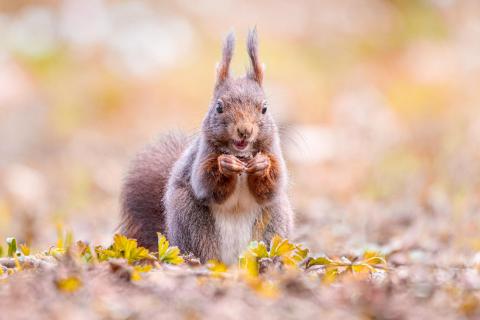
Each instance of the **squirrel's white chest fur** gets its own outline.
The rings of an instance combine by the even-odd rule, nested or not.
[[[240,254],[244,251],[249,243],[252,239],[254,223],[257,217],[261,212],[261,208],[251,193],[248,188],[246,174],[241,174],[237,180],[237,184],[233,193],[225,202],[220,205],[212,204],[211,209],[215,219],[215,226],[219,241],[220,258],[224,263],[231,264],[236,263]]]

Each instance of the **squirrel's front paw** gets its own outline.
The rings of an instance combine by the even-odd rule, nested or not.
[[[268,170],[270,166],[270,158],[262,153],[258,153],[255,157],[248,162],[246,166],[246,172],[250,174],[261,176],[265,174]]]
[[[235,156],[231,155],[223,154],[218,157],[218,160],[219,170],[223,175],[230,176],[241,173],[241,172],[245,171],[245,164],[237,158]]]

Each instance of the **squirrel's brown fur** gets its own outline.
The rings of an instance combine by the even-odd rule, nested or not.
[[[126,236],[138,239],[139,244],[156,251],[157,232],[165,233],[171,244],[178,246],[185,253],[191,252],[202,260],[217,259],[232,264],[251,239],[268,241],[276,234],[287,237],[292,227],[293,213],[286,192],[288,178],[282,154],[277,127],[267,109],[265,94],[262,87],[263,70],[258,57],[256,30],[249,32],[247,46],[252,68],[245,77],[234,79],[230,77],[229,67],[233,53],[234,39],[231,33],[225,41],[222,60],[218,67],[216,84],[211,104],[203,123],[200,135],[190,140],[182,136],[169,135],[147,148],[135,159],[124,184],[122,194],[122,219],[121,230]]]
[[[123,234],[131,238],[137,239],[141,245],[151,249],[156,248],[157,243],[156,232],[165,233],[165,220],[163,199],[170,169],[181,154],[187,145],[188,139],[180,134],[168,134],[146,148],[137,155],[133,161],[124,183],[121,196],[122,216],[122,220],[121,225]]]

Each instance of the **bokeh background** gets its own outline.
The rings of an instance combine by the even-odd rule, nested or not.
[[[392,250],[410,248],[414,254],[396,259],[414,259],[426,256],[449,262],[473,258],[480,245],[480,2],[474,0],[386,1],[325,0],[321,1],[115,1],[93,0],[38,1],[0,0],[0,239],[9,235],[40,249],[55,242],[57,224],[72,230],[76,238],[99,243],[109,242],[119,221],[119,193],[123,175],[133,154],[164,131],[175,130],[197,133],[213,89],[214,67],[220,56],[222,39],[230,29],[236,31],[237,43],[233,72],[242,76],[248,63],[244,41],[249,27],[258,26],[261,59],[266,65],[265,88],[270,100],[270,109],[280,126],[291,178],[290,193],[298,217],[294,238],[317,252],[340,254],[370,247]]]

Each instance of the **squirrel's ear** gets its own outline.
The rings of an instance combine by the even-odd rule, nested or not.
[[[260,85],[262,85],[263,77],[263,66],[260,64],[258,56],[258,44],[256,26],[254,29],[250,30],[247,39],[247,48],[248,52],[251,62],[251,68],[248,73],[248,77],[256,81]]]
[[[217,85],[221,84],[224,81],[229,77],[229,72],[230,64],[233,54],[235,38],[233,32],[230,32],[227,36],[224,42],[222,59],[220,63],[218,64],[217,69]]]

